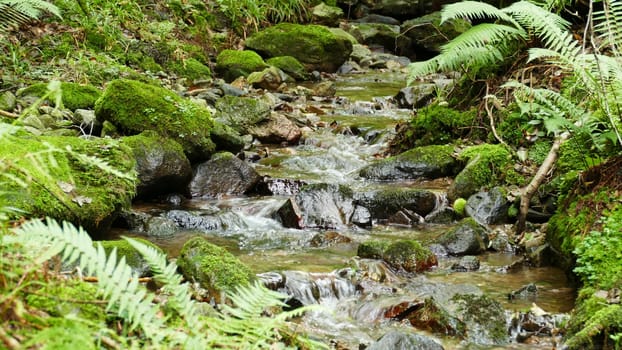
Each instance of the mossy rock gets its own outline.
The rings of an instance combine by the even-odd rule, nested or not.
[[[205,108],[181,97],[167,89],[132,80],[121,79],[110,82],[100,99],[96,102],[95,113],[99,121],[109,121],[119,128],[119,130],[129,135],[135,135],[147,130],[152,130],[164,137],[170,138],[181,144],[189,160],[196,161],[208,159],[216,151],[216,146],[210,137],[210,132],[214,125],[210,112]]]
[[[305,25],[286,23],[281,23],[258,32],[249,37],[245,42],[246,47],[255,51],[264,57],[292,56],[299,60],[305,66],[308,71],[314,70],[330,72],[335,72],[348,58],[352,50],[352,43],[343,37],[334,34],[326,27],[318,25]]]
[[[391,157],[373,162],[359,171],[360,176],[367,179],[380,180],[419,179],[421,178],[430,179],[455,175],[460,168],[460,164],[453,155],[454,151],[454,147],[450,145],[435,145],[431,146],[419,147]]]
[[[260,55],[253,51],[247,50],[242,51],[240,50],[222,50],[217,57],[216,69],[217,73],[221,75],[225,81],[230,82],[241,76],[247,77],[250,73],[260,71],[268,67]]]
[[[418,241],[412,240],[401,240],[390,244],[383,253],[383,258],[392,268],[399,270],[403,270],[407,272],[423,272],[438,264],[436,257],[428,248],[423,247]]]
[[[37,309],[44,312],[53,317],[64,317],[70,313],[80,318],[87,319],[94,322],[106,320],[106,305],[93,303],[88,303],[95,299],[98,293],[98,289],[97,285],[89,283],[76,279],[69,279],[67,280],[52,280],[37,292],[37,294],[29,294],[26,298],[26,302],[28,307]]]
[[[11,167],[6,170],[11,175],[24,180],[29,185],[24,188],[12,182],[3,182],[2,190],[9,194],[11,206],[23,210],[28,216],[37,217],[49,216],[60,221],[68,221],[78,226],[83,226],[89,233],[94,234],[107,229],[120,210],[128,208],[135,191],[135,182],[133,178],[122,178],[113,173],[104,171],[93,163],[80,158],[86,156],[96,157],[121,173],[133,176],[135,163],[129,148],[112,139],[85,139],[74,137],[38,137],[30,136],[0,137],[0,154],[11,160]],[[57,150],[54,153],[55,164],[50,162],[46,153],[52,148]],[[32,161],[35,153],[44,153],[39,164]],[[62,150],[71,149],[72,155]]]
[[[305,70],[305,68],[295,57],[289,56],[281,56],[277,57],[274,57],[267,60],[266,63],[270,65],[280,69],[289,75],[293,78],[299,81],[304,80],[308,80],[309,76]]]
[[[175,73],[181,77],[188,79],[190,83],[196,80],[203,80],[210,79],[212,74],[210,68],[205,65],[196,59],[191,58],[180,61],[177,61],[170,64],[170,69]]]
[[[506,324],[505,310],[499,302],[486,295],[462,294],[457,294],[452,299],[452,303],[454,303],[458,312],[458,318],[465,323],[467,339],[470,342],[483,345],[504,344],[508,342],[509,336]]]
[[[367,259],[382,259],[384,252],[389,244],[389,241],[375,240],[372,240],[361,243],[358,247],[357,250],[357,256]]]
[[[64,107],[70,110],[81,109],[92,109],[101,94],[100,90],[93,86],[89,85],[82,85],[75,83],[63,82],[61,83],[62,101]],[[18,97],[23,98],[27,96],[43,97],[48,91],[48,83],[39,83],[30,86],[18,92]],[[50,98],[49,102],[54,106],[55,102]]]
[[[272,108],[270,104],[260,99],[248,97],[224,96],[216,101],[215,107],[218,111],[215,116],[216,119],[224,124],[229,126],[241,134],[249,134],[253,128],[260,124],[269,120]]]
[[[468,147],[459,154],[460,159],[467,162],[466,166],[456,177],[454,181],[448,190],[448,196],[449,200],[454,200],[458,198],[467,198],[484,187],[491,188],[497,185],[509,184],[513,181],[506,181],[513,178],[507,175],[512,173],[512,156],[509,150],[502,145],[484,144],[480,145]]]
[[[609,303],[604,297],[603,293],[597,295],[597,289],[586,287],[580,291],[576,304],[566,328],[567,330],[565,345],[569,350],[596,349],[616,349],[616,343],[611,336],[619,338],[622,333],[622,305]]]
[[[127,240],[110,240],[104,241],[95,242],[101,244],[108,257],[115,248],[116,252],[117,262],[124,258],[127,265],[131,267],[133,274],[142,277],[149,276],[151,273],[151,269],[147,261],[140,252],[133,247]],[[163,254],[164,254],[163,250],[149,241],[139,238],[131,238],[154,249]]]
[[[472,218],[467,218],[462,220],[459,224],[449,230],[437,239],[437,243],[442,244],[449,254],[461,256],[464,255],[476,255],[485,251],[488,245],[489,241],[488,235],[486,229],[478,223]]]
[[[209,242],[205,239],[201,237],[194,237],[186,242],[183,247],[178,258],[177,263],[184,276],[189,280],[198,282],[202,287],[207,289],[213,297],[219,300],[221,292],[232,291],[237,286],[249,284],[254,279],[251,269],[226,250]]]

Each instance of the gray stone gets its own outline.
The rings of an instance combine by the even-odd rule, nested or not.
[[[339,7],[326,5],[326,4],[322,2],[312,8],[312,21],[317,24],[324,25],[331,27],[336,27],[339,23],[340,19],[343,18],[344,14],[343,10]]]
[[[17,105],[17,100],[15,96],[12,92],[8,91],[3,92],[5,93],[0,94],[0,110],[3,110],[9,112],[13,112],[15,109]]]
[[[393,98],[393,99],[399,108],[405,108],[409,109],[416,108],[421,108],[428,104],[436,95],[436,85],[432,83],[423,83],[406,87],[401,89]]]
[[[450,255],[476,255],[485,251],[488,244],[487,230],[472,219],[468,218],[463,220],[455,227],[441,236],[437,242],[444,246]]]
[[[409,55],[413,52],[411,50],[412,42],[409,38],[400,34],[400,27],[397,25],[392,25],[381,23],[358,23],[354,24],[351,24],[348,29],[348,33],[355,37],[359,43],[371,46],[379,46],[390,52],[402,55]]]
[[[303,222],[303,227],[312,228],[333,229],[342,228],[350,223],[349,221],[354,212],[353,197],[352,189],[344,185],[328,184],[312,184],[304,187],[301,190],[295,197],[295,201],[301,209]]]
[[[445,349],[441,345],[431,338],[423,335],[398,331],[392,331],[382,336],[380,339],[365,349],[370,350],[441,350]]]
[[[280,221],[283,226],[287,228],[292,228],[299,229],[303,228],[302,215],[301,211],[296,202],[291,198],[290,198],[277,210],[276,214],[277,220]]]
[[[392,187],[390,188],[358,192],[355,194],[356,204],[367,208],[371,214],[373,219],[388,219],[393,215],[400,211],[407,210],[411,212],[410,217],[411,223],[413,220],[420,221],[419,216],[424,216],[431,212],[436,207],[436,195],[433,191],[411,188],[396,188]]]
[[[474,256],[463,256],[458,263],[453,264],[451,268],[452,270],[457,271],[475,271],[479,269],[480,267],[480,262],[478,257]]]
[[[480,224],[497,224],[506,223],[508,220],[508,210],[511,204],[506,197],[506,191],[500,187],[495,187],[489,191],[485,191],[479,192],[469,197],[466,206],[466,213],[473,218]]]
[[[191,197],[217,197],[221,195],[241,195],[251,190],[257,183],[260,179],[260,175],[249,165],[232,154],[227,152],[221,152],[213,156],[209,161],[199,164],[195,170],[191,181],[188,187]]]

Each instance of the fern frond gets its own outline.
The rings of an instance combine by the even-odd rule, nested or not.
[[[169,295],[168,303],[185,321],[189,325],[194,325],[198,324],[198,316],[196,312],[196,305],[191,299],[191,294],[187,283],[182,283],[182,276],[177,273],[177,266],[174,262],[167,263],[165,255],[153,248],[130,238],[124,237],[144,258],[149,265],[156,281],[160,282],[163,286],[163,292]]]
[[[461,34],[446,44],[441,49],[441,53],[456,55],[461,55],[463,49],[474,47],[482,47],[495,44],[501,41],[504,41],[520,39],[526,39],[526,34],[524,30],[501,24],[484,23],[472,27],[466,32]]]
[[[437,72],[439,69],[438,55],[437,58],[433,58],[425,61],[414,62],[409,64],[408,68],[409,72],[407,82],[408,85],[412,85],[418,78]]]
[[[115,250],[108,257],[99,243],[96,248],[88,234],[82,228],[76,228],[71,224],[64,221],[61,227],[55,220],[47,218],[45,222],[38,220],[29,221],[15,230],[15,235],[5,236],[5,239],[12,240],[27,247],[29,251],[33,252],[39,262],[47,261],[52,257],[60,254],[63,260],[68,263],[72,263],[78,260],[81,268],[97,276],[99,285],[105,297],[109,299],[108,309],[114,309],[119,316],[127,319],[133,328],[141,328],[147,337],[157,343],[166,336],[166,332],[162,332],[163,320],[157,317],[158,308],[153,303],[153,295],[147,292],[138,283],[136,278],[132,278],[131,268],[126,264],[124,258],[117,262]]]
[[[478,19],[485,19],[500,20],[515,25],[515,27],[519,27],[514,19],[505,12],[487,3],[476,1],[463,1],[456,3],[450,4],[444,7],[441,13],[441,24],[449,20],[457,18]]]
[[[61,18],[60,10],[53,4],[47,1],[41,0],[0,0],[0,32],[3,32],[33,20],[39,18],[43,12],[47,12]]]
[[[619,56],[622,43],[622,1],[616,0],[612,0],[608,1],[603,1],[603,10],[597,11],[594,13],[593,18],[595,23],[594,28],[597,33],[601,43],[600,49],[608,48],[612,50],[616,56]]]

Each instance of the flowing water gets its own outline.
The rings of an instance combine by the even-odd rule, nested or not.
[[[184,242],[194,235],[202,235],[214,243],[225,247],[260,274],[266,283],[278,285],[304,304],[320,303],[325,310],[311,313],[300,322],[315,334],[340,340],[341,344],[369,343],[393,327],[404,327],[403,323],[391,322],[382,316],[386,305],[392,305],[401,300],[409,300],[427,293],[411,286],[421,283],[442,290],[444,286],[459,285],[467,289],[476,287],[502,303],[509,313],[529,309],[533,303],[550,313],[566,313],[573,307],[574,291],[569,287],[562,271],[553,267],[523,268],[508,273],[507,267],[520,258],[510,253],[490,253],[480,256],[481,268],[475,272],[453,272],[450,268],[457,258],[440,258],[439,266],[419,277],[408,279],[394,274],[376,263],[355,258],[358,243],[374,238],[393,239],[408,238],[429,242],[447,229],[446,225],[424,225],[413,228],[376,225],[372,229],[348,228],[337,232],[351,241],[314,248],[312,241],[320,231],[287,229],[271,217],[288,197],[284,195],[265,197],[236,197],[213,200],[193,199],[184,203],[184,209],[214,214],[214,230],[182,231],[171,238],[151,239],[173,256],[177,255]],[[306,133],[300,145],[287,147],[261,146],[269,148],[269,155],[254,165],[259,173],[279,179],[301,180],[307,183],[344,183],[355,188],[391,186],[421,187],[438,192],[438,206],[444,205],[442,192],[449,182],[445,179],[427,182],[369,183],[358,178],[356,171],[380,155],[397,122],[411,117],[411,111],[386,108],[386,96],[393,95],[404,85],[403,74],[378,73],[339,77],[336,93],[351,102],[342,104],[331,101],[310,102],[328,111],[319,117],[325,126]],[[362,297],[351,282],[354,271],[364,265],[369,274],[380,275],[404,289],[403,293],[370,293]],[[508,299],[508,293],[534,282],[539,290],[537,297],[514,300]],[[538,345],[509,344],[498,348],[537,349]],[[442,340],[447,349],[460,347],[459,342],[449,337]],[[133,209],[145,211],[167,209],[146,203]],[[287,186],[283,186],[281,193],[287,194]],[[540,348],[551,348],[550,344],[545,344]]]

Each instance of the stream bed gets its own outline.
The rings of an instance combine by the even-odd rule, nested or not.
[[[460,258],[440,255],[437,267],[416,276],[404,276],[378,266],[377,262],[356,258],[359,243],[374,239],[415,239],[424,243],[431,242],[453,224],[422,224],[408,227],[377,222],[370,228],[360,228],[354,225],[330,230],[284,228],[272,215],[302,183],[346,184],[355,189],[395,187],[423,188],[437,193],[436,209],[447,206],[443,193],[451,180],[383,182],[369,182],[358,177],[358,170],[370,162],[380,157],[398,122],[410,118],[413,111],[391,108],[386,100],[405,85],[403,73],[372,73],[337,77],[337,99],[308,101],[327,113],[316,115],[318,127],[306,129],[300,144],[295,146],[255,145],[266,154],[253,165],[261,175],[283,180],[279,195],[230,197],[185,200],[182,205],[184,210],[217,215],[218,223],[213,230],[181,230],[171,237],[148,238],[161,247],[171,256],[176,256],[185,242],[194,235],[203,235],[211,242],[226,248],[254,270],[268,284],[279,285],[303,304],[318,304],[324,307],[305,316],[299,323],[316,337],[331,341],[333,347],[341,349],[358,349],[360,344],[370,344],[391,329],[416,329],[403,320],[386,318],[387,306],[439,295],[453,288],[466,292],[477,289],[499,302],[507,313],[508,345],[487,344],[472,337],[466,339],[418,330],[442,343],[445,349],[464,348],[509,349],[551,349],[555,341],[544,338],[525,344],[516,342],[512,329],[512,316],[536,307],[551,315],[565,314],[572,309],[575,295],[562,270],[552,267],[531,268],[515,264],[521,257],[510,252],[488,252],[479,256],[480,266],[476,271],[458,272],[451,268]],[[381,274],[383,282],[362,288],[352,282],[357,271]],[[171,210],[165,204],[137,203],[133,210],[147,212]],[[519,298],[510,298],[510,293],[531,284],[537,286],[538,294]],[[141,236],[136,233],[117,230],[112,235]],[[286,277],[289,282],[274,281]]]

